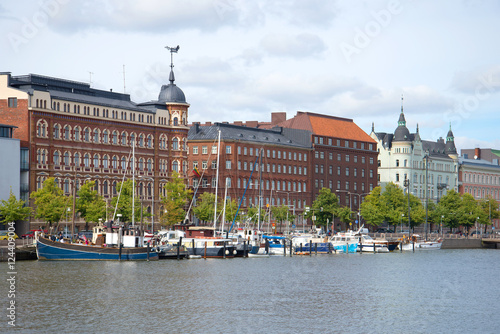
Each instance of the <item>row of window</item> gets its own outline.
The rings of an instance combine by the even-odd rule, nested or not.
[[[315,158],[320,159],[324,159],[325,157],[325,152],[319,151],[315,151]],[[344,158],[345,162],[350,162],[352,157],[348,154],[344,154]],[[358,163],[358,156],[353,154],[352,158],[354,163]],[[342,161],[342,155],[341,153],[337,153],[337,161]],[[329,160],[333,160],[333,152],[328,152],[328,156]],[[361,156],[361,164],[365,164],[366,160],[365,156]],[[373,157],[369,157],[369,162],[370,164],[374,164],[374,159]]]
[[[116,155],[110,156],[106,154],[101,157],[100,155],[96,153],[92,156],[88,153],[81,154],[77,152],[72,156],[70,152],[67,151],[62,154],[57,150],[53,152],[52,163],[56,166],[74,166],[90,168],[119,169],[130,169],[130,163],[133,162],[133,158],[129,158],[125,156],[120,157]],[[153,172],[154,166],[154,159],[150,158],[144,159],[143,157],[136,159],[136,170],[143,171]],[[49,164],[49,153],[47,149],[37,149],[37,155],[36,160],[38,164]],[[183,161],[181,170],[179,162],[176,160],[172,161],[171,170],[178,172],[187,172],[187,162]],[[159,165],[159,172],[168,173],[168,161],[160,158]]]
[[[470,173],[464,173],[464,182],[495,185],[500,185],[500,178],[499,176]]]
[[[464,188],[465,192],[470,194],[475,198],[486,198],[491,196],[492,197],[497,200],[500,200],[500,191],[497,189],[483,188],[471,187],[467,187],[467,186]]]
[[[130,146],[134,143],[136,143],[137,147],[154,149],[154,140],[153,135],[150,134],[146,135],[141,133],[137,136],[134,132],[130,134],[124,130],[120,133],[117,131],[101,130],[97,128],[84,127],[83,130],[79,125],[73,128],[69,125],[61,125],[56,123],[53,127],[52,137],[55,139],[68,140],[97,143]],[[37,129],[36,136],[42,138],[48,138],[48,124],[46,120],[42,119],[37,122]],[[179,150],[180,145],[182,150],[187,148],[187,140],[185,137],[181,142],[176,136],[172,140],[172,150]],[[168,146],[168,139],[165,134],[161,134],[159,141],[159,148],[166,150]]]
[[[345,171],[344,175],[347,176],[351,176],[351,170],[352,170],[353,174],[352,176],[357,177],[358,177],[358,168],[344,167],[344,171]],[[320,164],[321,165],[317,164],[315,166],[315,174],[324,174],[324,165]],[[342,175],[342,168],[341,166],[337,166],[337,175],[340,176]],[[334,166],[330,165],[329,168],[328,173],[329,175],[333,175]],[[364,178],[365,176],[365,169],[363,168],[362,167],[360,177]],[[369,169],[370,177],[373,177],[373,170]]]
[[[365,143],[363,142],[359,142],[359,143],[355,141],[350,142],[349,140],[343,140],[345,145],[341,146],[341,139],[337,139],[335,140],[331,138],[318,136],[314,136],[314,142],[315,144],[332,146],[350,148],[365,150]],[[368,147],[368,148],[371,152],[373,149],[373,144],[369,142]],[[334,144],[335,141],[335,145]]]
[[[352,184],[353,188],[351,190],[351,185],[350,181],[345,181],[344,184],[344,189],[342,189],[342,183],[339,179],[336,184],[336,190],[349,191],[358,191],[358,183],[356,182],[352,182]],[[321,179],[315,179],[315,188],[318,189],[325,188],[326,184],[325,180]],[[328,180],[328,186],[332,191],[334,188],[333,180]],[[363,181],[361,184],[361,191],[364,192],[365,190],[365,184]],[[373,184],[369,183],[369,191],[373,191]]]
[[[263,190],[281,191],[296,192],[306,192],[307,188],[306,186],[306,182],[289,181],[269,180],[262,180],[261,185]],[[258,185],[254,182],[248,182],[246,178],[238,178],[236,187],[239,189],[246,188],[248,184],[248,189],[258,189]],[[215,177],[210,180],[207,178],[202,178],[201,181],[201,187],[206,188],[211,184],[212,189],[213,188],[217,187],[217,181]],[[232,181],[230,177],[226,178],[226,188],[232,188]],[[193,181],[193,186],[196,188],[199,184],[200,180],[196,178]]]
[[[274,150],[266,149],[266,154],[267,158],[280,159],[287,159],[291,161],[307,161],[307,154],[305,153],[286,151]],[[251,148],[238,146],[237,149],[237,155],[254,156],[258,156],[261,149],[250,147]],[[204,144],[201,148],[201,154],[208,154],[210,148]],[[200,154],[199,146],[192,146],[192,154],[195,155]],[[232,154],[232,145],[226,145],[225,150],[226,154]],[[217,152],[217,146],[211,146],[211,154],[216,156]]]
[[[116,119],[127,120],[153,124],[154,123],[154,119],[153,115],[147,115],[140,113],[121,111],[111,110],[111,118]],[[102,108],[102,110],[98,107],[83,106],[83,115],[99,117],[110,118],[109,109]],[[65,112],[70,113],[72,108],[70,103],[63,103],[61,108],[61,102],[53,101],[52,106],[52,110],[61,111]],[[42,100],[36,99],[36,108],[46,108],[46,101]],[[73,107],[73,114],[81,114],[80,105],[74,104]]]

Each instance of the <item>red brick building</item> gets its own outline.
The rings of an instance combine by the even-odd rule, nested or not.
[[[131,178],[133,167],[137,178],[137,191],[147,210],[151,211],[151,201],[155,201],[155,212],[157,214],[160,195],[173,170],[187,176],[187,162],[188,104],[182,91],[174,83],[173,73],[171,73],[170,84],[162,86],[158,100],[139,104],[132,102],[129,95],[94,89],[85,83],[31,74],[23,76],[12,76],[8,73],[0,73],[0,123],[17,126],[15,137],[21,140],[21,147],[29,150],[29,192],[37,190],[48,177],[55,177],[57,183],[67,196],[72,195],[75,180],[77,187],[87,180],[95,180],[97,191],[107,199],[117,195],[117,185],[124,177]],[[130,150],[135,142],[135,164]],[[111,219],[112,209],[106,219]]]
[[[287,205],[298,215],[302,214],[306,206],[310,206],[312,202],[310,169],[311,149],[310,134],[306,131],[281,128],[269,129],[260,129],[223,123],[207,123],[206,125],[194,124],[190,129],[188,138],[189,154],[189,166],[192,170],[197,168],[202,177],[191,175],[189,184],[195,188],[200,184],[198,194],[206,191],[217,192],[219,198],[223,198],[226,186],[228,190],[228,197],[238,201],[242,198],[242,210],[246,211],[249,206],[258,206],[261,197],[261,207]],[[220,153],[217,157],[217,153],[219,130],[220,132]],[[217,159],[219,159],[219,181],[217,184]],[[243,194],[248,184],[248,188],[244,198]],[[259,179],[261,179],[261,188],[259,189]]]

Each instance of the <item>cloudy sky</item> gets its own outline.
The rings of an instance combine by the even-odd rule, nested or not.
[[[191,107],[189,121],[270,121],[271,112],[286,112],[289,119],[299,110],[351,118],[369,134],[373,121],[377,132],[393,132],[397,125],[403,93],[407,126],[414,133],[418,122],[422,139],[430,140],[445,137],[451,122],[458,149],[478,147],[500,148],[499,126],[500,86],[500,46],[498,35],[500,28],[500,2],[483,0],[360,1],[286,0],[102,0],[72,1],[66,0],[14,1],[0,0],[0,70],[17,75],[33,73],[87,82],[96,88],[129,93],[135,103],[157,99],[162,84],[168,83],[170,54],[164,47],[181,45],[174,57],[176,84],[182,88]]]

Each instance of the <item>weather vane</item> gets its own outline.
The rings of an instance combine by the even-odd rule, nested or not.
[[[173,65],[173,53],[177,53],[180,47],[178,44],[177,47],[173,47],[165,46],[165,48],[169,50],[171,54],[171,68],[175,67]]]

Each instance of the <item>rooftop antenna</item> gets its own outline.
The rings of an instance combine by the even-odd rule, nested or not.
[[[403,94],[401,94],[401,113],[403,113],[403,103],[404,97],[403,99]]]
[[[93,72],[89,71],[89,78],[90,76],[89,84],[91,87],[92,83],[92,76]]]
[[[177,53],[180,47],[178,44],[177,47],[173,47],[165,46],[165,48],[169,50],[171,54],[171,66],[170,64],[171,70],[169,80],[172,84],[174,83],[175,79],[173,72],[173,66],[174,68],[173,61],[173,53]]]

